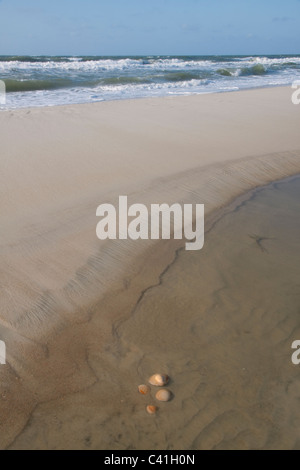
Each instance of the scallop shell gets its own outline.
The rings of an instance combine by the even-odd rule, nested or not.
[[[144,394],[142,395],[146,395],[150,392],[150,388],[147,385],[143,384],[138,386],[139,393]]]
[[[160,401],[165,402],[170,401],[172,395],[170,391],[166,389],[160,389],[156,394],[156,399]]]
[[[149,382],[151,385],[158,386],[164,386],[168,383],[169,379],[169,377],[165,374],[155,374],[149,378]]]
[[[146,409],[148,413],[148,414],[152,415],[156,414],[157,410],[157,408],[158,407],[154,406],[149,405],[149,407],[148,405]]]

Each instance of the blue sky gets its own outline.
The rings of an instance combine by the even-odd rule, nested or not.
[[[186,54],[269,54],[300,53],[300,0],[50,0],[0,0],[0,54],[40,55],[134,55],[165,54],[169,55]]]

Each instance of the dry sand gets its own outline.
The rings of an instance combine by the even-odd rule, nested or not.
[[[114,241],[100,242],[96,237],[96,207],[103,202],[117,203],[118,195],[128,195],[129,203],[182,202],[205,203],[206,215],[223,208],[236,197],[255,187],[300,172],[299,108],[291,103],[291,88],[276,88],[223,94],[140,100],[1,112],[0,117],[1,152],[0,197],[1,228],[0,233],[0,286],[1,292],[0,337],[7,345],[7,366],[0,368],[0,448],[145,448],[145,441],[123,441],[117,427],[133,428],[144,420],[144,410],[135,412],[137,382],[140,378],[137,367],[143,350],[133,345],[124,352],[120,337],[120,320],[130,319],[142,295],[149,287],[158,283],[182,244],[178,241]],[[115,435],[108,433],[106,423],[114,423]],[[163,446],[173,446],[164,435]],[[97,417],[90,432],[91,415]],[[151,447],[162,445],[150,438]],[[148,337],[156,332],[154,323]]]

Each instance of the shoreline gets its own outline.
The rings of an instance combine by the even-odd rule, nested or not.
[[[5,109],[0,107],[0,112],[25,111],[32,111],[36,109],[50,109],[76,107],[84,106],[88,105],[89,106],[98,105],[103,103],[120,102],[124,102],[156,100],[175,99],[185,98],[189,97],[225,94],[240,93],[255,91],[259,91],[271,89],[288,89],[293,90],[292,86],[293,82],[283,85],[282,84],[268,85],[263,85],[255,87],[247,87],[239,89],[231,90],[224,90],[203,92],[199,92],[183,94],[169,94],[158,96],[141,97],[108,99],[96,101],[88,102],[63,104],[47,105],[29,106],[10,108]]]
[[[1,434],[6,436],[3,447],[9,446],[24,428],[33,409],[40,404],[70,395],[91,386],[99,380],[89,365],[89,350],[98,341],[100,350],[108,348],[117,331],[118,320],[128,316],[145,291],[160,278],[184,241],[110,241],[101,243],[96,237],[96,207],[103,202],[114,203],[120,194],[127,194],[130,201],[148,205],[155,202],[204,203],[208,214],[216,214],[253,189],[300,173],[300,141],[298,135],[298,109],[289,101],[291,89],[265,89],[248,91],[158,99],[115,101],[60,107],[35,108],[10,111],[10,119],[0,119],[0,127],[4,135],[3,154],[4,171],[1,180],[3,195],[1,206],[4,230],[1,236],[1,266],[2,290],[0,330],[8,349],[8,367],[0,372],[8,392],[2,404],[3,420],[0,424]],[[20,416],[11,418],[17,403]],[[261,98],[264,106],[258,113]],[[18,129],[18,139],[12,139]]]
[[[239,93],[263,90],[270,89],[285,89],[290,88],[292,92],[292,86],[293,82],[283,85],[282,84],[268,85],[262,85],[255,87],[247,87],[238,89],[230,90],[225,90],[202,92],[198,92],[182,94],[168,94],[160,96],[139,97],[127,98],[105,99],[97,101],[90,101],[78,103],[41,105],[35,106],[26,106],[18,108],[14,107],[5,109],[0,107],[0,112],[21,111],[31,111],[37,109],[49,109],[74,107],[78,107],[87,105],[91,106],[95,105],[99,105],[101,103],[122,102],[143,101],[153,100],[176,99],[199,96],[207,95],[230,94],[235,93]]]

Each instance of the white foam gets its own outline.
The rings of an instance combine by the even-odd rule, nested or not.
[[[117,59],[107,58],[96,60],[86,60],[82,58],[70,57],[61,61],[29,62],[14,61],[10,62],[0,62],[0,79],[14,79],[18,80],[31,79],[69,79],[74,81],[74,87],[55,90],[7,93],[7,109],[12,108],[32,106],[50,106],[63,104],[80,103],[106,100],[125,99],[160,96],[208,93],[258,87],[288,85],[300,78],[300,69],[288,67],[284,68],[283,64],[290,62],[300,65],[300,57],[249,57],[214,60],[193,59],[185,60],[180,58],[168,57],[155,58],[149,57],[141,59],[137,58],[125,58]],[[116,78],[121,77],[134,77],[142,79],[149,79],[150,83],[102,84],[94,85],[104,79]],[[167,73],[190,72],[207,75],[207,78],[176,81],[169,81]],[[249,68],[249,73],[254,65],[262,65],[267,73],[262,75],[249,75],[242,73],[244,68]],[[221,69],[230,70],[231,76],[224,76],[217,71]],[[87,86],[83,81],[90,81],[91,85]],[[281,66],[277,69],[271,69],[275,66]]]

